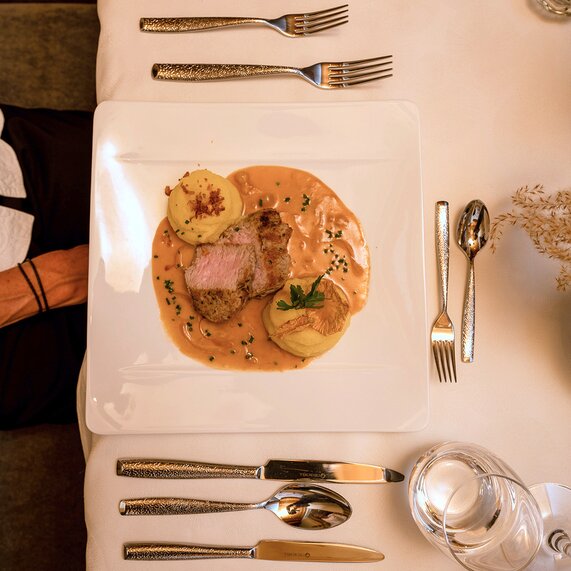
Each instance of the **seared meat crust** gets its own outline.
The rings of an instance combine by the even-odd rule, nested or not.
[[[263,209],[246,216],[236,224],[226,230],[219,239],[220,243],[243,244],[250,244],[255,248],[256,258],[256,264],[252,286],[251,297],[260,297],[276,291],[282,287],[288,277],[291,260],[287,250],[287,246],[292,233],[292,228],[281,220],[279,213],[273,209]]]
[[[260,297],[276,291],[282,287],[288,277],[291,260],[287,250],[287,245],[292,233],[292,228],[281,220],[279,213],[273,209],[263,209],[255,212],[243,218],[223,232],[219,239],[213,244],[202,244],[197,247],[193,261],[185,273],[186,282],[196,311],[211,321],[220,322],[228,319],[240,310],[249,298]]]
[[[254,249],[249,245],[204,244],[197,248],[192,264],[185,272],[185,278],[195,310],[203,316],[213,322],[220,322],[226,320],[239,311],[250,297],[255,264],[255,258]]]

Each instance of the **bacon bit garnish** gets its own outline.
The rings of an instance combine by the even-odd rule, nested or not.
[[[161,238],[161,242],[165,245],[169,247],[172,247],[173,243],[172,244],[172,239],[167,229],[166,231],[164,231]]]
[[[298,317],[286,322],[276,329],[272,337],[277,338],[282,338],[288,334],[310,328],[326,336],[342,331],[349,313],[349,305],[344,296],[340,295],[333,282],[329,280],[322,280],[317,290],[322,292],[325,296],[325,301],[323,307],[319,308],[306,308],[303,314]]]
[[[211,190],[213,189],[210,185],[209,188],[208,193],[200,192],[196,194],[196,197],[188,202],[190,209],[194,214],[191,218],[199,218],[207,216],[219,216],[225,209],[224,204],[224,198],[221,194],[220,189]]]
[[[167,184],[164,189],[165,195],[170,196],[171,193],[173,189],[169,186]]]

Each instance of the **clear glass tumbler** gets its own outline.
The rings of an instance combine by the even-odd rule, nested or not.
[[[543,521],[538,503],[530,491],[519,481],[506,475],[496,474],[481,474],[461,484],[448,499],[443,514],[443,527],[446,545],[453,558],[465,568],[471,571],[522,571],[535,559],[541,545],[543,537]]]
[[[501,474],[519,480],[518,476],[506,463],[484,448],[475,444],[459,442],[445,442],[430,449],[418,459],[412,471],[409,483],[409,503],[412,515],[423,535],[444,553],[449,554],[443,526],[443,515],[447,501],[457,488],[463,484],[471,482],[475,494],[477,485],[473,478],[482,474]]]

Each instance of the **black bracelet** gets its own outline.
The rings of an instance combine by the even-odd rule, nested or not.
[[[22,263],[18,263],[17,265],[25,280],[29,286],[35,298],[39,308],[38,314],[39,313],[43,312],[43,308],[39,297],[31,281],[27,275],[26,274],[22,266]]]
[[[42,311],[47,311],[50,309],[48,304],[47,299],[42,282],[41,282],[39,274],[34,263],[31,258],[30,260],[29,258],[24,261],[30,262],[29,263],[33,270],[38,283],[44,304],[44,310]]]

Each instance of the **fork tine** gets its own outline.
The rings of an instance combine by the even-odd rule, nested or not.
[[[354,71],[362,69],[366,69],[382,65],[392,64],[392,54],[384,56],[355,61],[334,63],[331,64],[329,69],[333,71]]]
[[[451,361],[451,343],[447,341],[442,342],[442,348],[447,375],[448,381],[451,382],[453,378],[452,373],[450,361]]]
[[[392,67],[381,67],[381,68],[372,70],[364,71],[350,71],[346,73],[342,73],[338,71],[329,74],[329,80],[335,81],[339,80],[342,81],[346,81],[362,79],[366,79],[374,75],[385,74],[390,71],[394,71]],[[387,65],[391,65],[390,63]]]
[[[374,73],[375,71],[380,72],[384,71],[385,66],[388,66],[393,64],[392,60],[380,62],[375,64],[352,67],[329,66],[329,71],[333,73],[330,75],[346,75],[348,76],[353,75],[358,76],[359,72]]]
[[[443,378],[441,369],[440,356],[439,357],[437,342],[433,342],[432,344],[433,354],[438,374],[440,382],[442,383],[443,382]]]
[[[308,28],[296,28],[294,32],[297,35],[308,35],[323,31],[329,29],[348,23],[348,19],[342,19],[342,21],[334,21],[338,23],[333,23],[329,25],[325,26],[314,27]]]
[[[455,349],[453,341],[452,341],[448,343],[449,347],[448,355],[451,365],[453,376],[451,376],[451,383],[453,378],[454,382],[457,382],[456,370],[455,359]]]
[[[367,64],[379,60],[388,59],[394,57],[391,55],[387,55],[383,56],[379,56],[371,58],[360,60],[356,60],[345,62],[337,63],[331,65],[338,67],[350,68],[358,65]]]
[[[348,17],[349,9],[343,9],[335,11],[330,11],[317,16],[305,15],[299,15],[293,18],[296,25],[303,25],[318,24],[336,17]]]
[[[349,5],[347,4],[343,4],[345,5],[340,5],[335,7],[307,13],[296,16],[296,17],[309,18],[316,17],[321,15],[326,14],[339,10],[343,9],[347,9],[348,10]]]
[[[342,14],[333,14],[333,15],[321,18],[315,21],[309,21],[303,20],[295,22],[294,26],[296,30],[305,29],[309,30],[310,29],[336,22],[343,20],[348,20],[348,14],[344,13]]]
[[[363,79],[349,79],[345,80],[341,79],[327,82],[331,86],[346,87],[356,85],[391,77],[394,75],[391,73],[387,73],[389,74],[377,75],[372,77],[368,76],[363,76]],[[391,69],[385,71],[392,71],[392,67]]]

